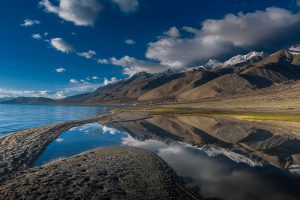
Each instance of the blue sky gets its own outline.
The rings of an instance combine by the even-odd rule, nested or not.
[[[212,0],[208,1],[190,0],[47,0],[32,0],[28,1],[10,0],[2,3],[0,10],[0,24],[2,28],[0,32],[1,45],[0,50],[0,97],[11,96],[42,96],[58,98],[75,94],[92,91],[98,87],[125,78],[139,71],[158,72],[168,69],[194,66],[205,63],[212,57],[222,61],[238,53],[242,54],[252,50],[272,52],[281,48],[300,42],[299,32],[300,26],[299,2],[295,0],[262,0],[258,1],[248,0]]]

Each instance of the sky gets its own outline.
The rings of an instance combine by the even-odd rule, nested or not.
[[[210,59],[217,59],[223,61],[237,54],[245,54],[251,51],[265,51],[270,53],[300,43],[300,1],[294,0],[262,0],[258,1],[248,0],[144,0],[32,0],[28,1],[16,0],[2,1],[0,12],[0,98],[22,96],[59,98],[92,91],[99,87],[127,78],[138,72],[146,71],[152,73],[162,72],[170,68],[177,69],[197,66],[205,63]]]

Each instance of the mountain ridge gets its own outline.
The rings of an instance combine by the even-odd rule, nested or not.
[[[243,55],[236,55],[223,63],[213,59],[210,60],[205,64],[197,68],[182,70],[174,70],[170,69],[164,72],[156,73],[140,72],[126,79],[98,88],[94,92],[81,94],[58,100],[46,98],[17,98],[2,103],[44,103],[75,104],[80,103],[85,104],[110,103],[108,104],[155,102],[174,102],[193,101],[202,99],[218,97],[224,95],[230,95],[239,93],[243,94],[252,91],[270,87],[274,85],[287,84],[292,81],[300,80],[300,47],[294,46],[291,48],[280,50],[270,55],[264,52],[253,52]]]

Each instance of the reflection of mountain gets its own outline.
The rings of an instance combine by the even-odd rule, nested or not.
[[[154,138],[166,141],[172,141],[184,142],[189,144],[198,146],[203,148],[203,145],[207,145],[212,148],[205,146],[207,151],[216,151],[213,153],[226,155],[239,162],[245,162],[251,165],[260,165],[258,161],[262,158],[271,164],[277,167],[284,168],[294,167],[300,164],[300,139],[299,141],[300,130],[288,124],[283,124],[279,125],[268,123],[248,122],[244,122],[226,118],[220,117],[188,116],[162,116],[156,115],[149,118],[145,118],[138,120],[120,120],[122,117],[116,122],[110,123],[109,126],[128,133],[133,137],[137,137],[143,139],[147,139]],[[250,157],[252,161],[246,161]],[[247,157],[238,157],[244,155]],[[247,159],[242,161],[238,159]],[[256,164],[251,163],[253,160]]]

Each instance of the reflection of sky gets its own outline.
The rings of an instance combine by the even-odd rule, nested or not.
[[[121,146],[121,138],[127,137],[127,135],[120,132],[114,129],[103,126],[98,123],[92,123],[81,126],[73,128],[63,133],[55,140],[50,144],[39,158],[34,165],[37,166],[60,158],[69,157],[83,152],[89,150],[99,147],[116,146]]]
[[[150,150],[154,152],[164,160],[175,170],[177,174],[185,180],[187,187],[192,188],[206,197],[218,197],[227,200],[244,200],[259,199],[264,200],[268,199],[277,200],[283,200],[288,199],[295,200],[300,198],[296,198],[284,191],[288,187],[292,187],[282,180],[280,180],[279,170],[271,172],[263,172],[267,174],[261,174],[260,170],[241,164],[236,163],[222,156],[211,158],[204,152],[200,150],[182,144],[176,143],[167,144],[161,141],[152,140],[138,141],[131,137],[122,138],[124,145],[138,147]],[[265,177],[269,175],[274,176],[274,178],[269,179]],[[297,183],[300,183],[298,179]]]
[[[151,151],[155,153],[168,163],[183,180],[187,187],[207,197],[221,197],[225,200],[249,200],[253,199],[262,200],[269,199],[276,200],[287,199],[294,200],[299,199],[300,195],[298,191],[299,177],[292,179],[289,174],[285,174],[280,170],[269,167],[251,167],[253,163],[247,165],[243,162],[239,163],[238,159],[244,160],[244,158],[234,155],[230,155],[229,151],[225,153],[219,149],[207,148],[198,148],[186,145],[187,144],[177,142],[169,143],[153,139],[143,140],[138,140],[125,133],[119,131],[113,128],[101,125],[97,123],[93,123],[73,128],[61,134],[58,139],[52,142],[34,165],[39,165],[60,158],[72,156],[91,149],[99,147],[116,146],[129,146],[141,148]],[[294,194],[297,198],[288,194]]]

